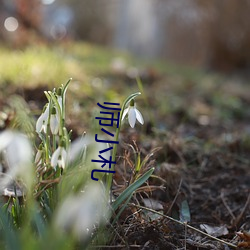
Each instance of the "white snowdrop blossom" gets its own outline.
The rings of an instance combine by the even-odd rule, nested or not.
[[[49,117],[49,105],[48,103],[45,109],[41,115],[38,119],[36,125],[36,131],[37,133],[41,133],[43,131],[45,133],[47,132],[47,128]]]
[[[53,107],[52,110],[50,118],[50,129],[52,134],[54,135],[58,134],[60,123],[59,116],[57,111],[55,107]]]
[[[107,199],[105,199],[105,192],[100,183],[93,183],[89,185],[79,195],[72,195],[67,197],[59,208],[57,212],[54,224],[57,230],[66,233],[70,233],[74,235],[77,239],[81,240],[85,240],[90,237],[96,225],[97,225],[108,220],[109,213],[109,209]]]
[[[7,164],[7,172],[4,179],[1,179],[1,188],[7,185],[11,182],[18,177],[21,177],[28,187],[32,182],[33,177],[32,166],[32,158],[33,156],[31,144],[27,137],[23,134],[7,130],[1,133],[0,133],[0,153],[2,153],[4,159]]]
[[[128,113],[128,120],[131,127],[134,128],[136,121],[137,120],[142,124],[144,124],[144,120],[141,113],[140,112],[135,106],[135,104],[133,98],[130,102],[130,106],[124,110],[122,118],[122,121]]]
[[[59,146],[54,152],[52,155],[51,160],[51,165],[53,168],[57,168],[55,167],[58,166],[63,169],[64,169],[66,164],[67,158],[67,153],[64,147],[65,146],[60,145]]]

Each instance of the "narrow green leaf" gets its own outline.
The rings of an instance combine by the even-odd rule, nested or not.
[[[33,220],[36,226],[38,233],[40,237],[44,236],[45,230],[45,224],[41,214],[39,212],[35,211],[34,210],[33,219]]]
[[[113,226],[119,218],[122,212],[123,212],[131,198],[132,198],[133,194],[134,193],[131,193],[121,208],[114,219],[112,223]]]
[[[48,91],[44,91],[44,93],[46,97],[48,100],[49,102],[50,100],[50,93],[49,95]]]
[[[70,78],[64,86],[63,85],[62,95],[65,96],[69,83],[71,82],[72,78]]]
[[[139,91],[143,94],[141,95],[146,96],[144,94],[144,90],[142,82],[140,78],[138,76],[136,79],[137,85],[139,89]]]
[[[8,220],[8,216],[7,213],[3,212],[2,207],[0,210],[0,227],[1,227],[3,232],[6,245],[6,249],[9,250],[21,250],[20,242],[17,234],[13,227],[12,228]]]
[[[141,162],[140,151],[137,155],[137,157],[136,161],[137,159],[136,163],[136,167],[135,170],[137,174],[140,170],[142,165],[141,166]]]
[[[144,175],[139,178],[132,184],[121,193],[117,199],[113,202],[112,207],[114,211],[118,208],[123,201],[128,197],[138,188],[144,183],[146,182],[149,177],[150,177],[154,170],[154,168],[149,169]]]
[[[181,207],[179,213],[180,211],[180,221],[183,222],[190,222],[191,218],[189,206],[187,200],[183,200],[181,203]]]
[[[62,115],[62,112],[60,106],[56,97],[54,93],[50,91],[49,92],[50,96],[53,101],[53,103],[56,105],[57,109],[58,113],[59,111],[59,117],[63,116]]]

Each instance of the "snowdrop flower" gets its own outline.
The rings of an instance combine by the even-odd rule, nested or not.
[[[130,102],[130,106],[124,110],[122,118],[122,121],[128,113],[128,120],[131,127],[134,128],[136,120],[136,119],[142,124],[144,124],[144,120],[141,113],[140,112],[135,106],[134,100],[133,98]]]
[[[103,188],[100,183],[92,183],[83,191],[78,195],[72,195],[67,197],[59,208],[56,215],[54,223],[55,227],[60,231],[66,233],[71,233],[78,239],[83,241],[89,238],[94,229],[97,224],[102,223],[108,220],[109,209],[107,200],[105,200],[105,192]]]
[[[62,142],[54,152],[52,155],[51,160],[51,165],[55,170],[56,166],[58,166],[63,169],[64,169],[66,164],[67,158],[67,153],[64,147],[63,143]]]
[[[45,134],[47,131],[47,127],[49,116],[49,104],[47,104],[44,109],[41,115],[38,119],[36,125],[36,132],[39,133],[43,131]]]
[[[2,152],[4,158],[7,164],[8,169],[6,174],[1,182],[1,188],[5,187],[11,182],[18,177],[21,177],[28,188],[32,183],[33,179],[32,164],[32,155],[33,157],[32,148],[30,142],[26,136],[20,133],[15,132],[8,130],[0,133],[0,152]]]
[[[59,129],[59,125],[60,125],[58,113],[55,107],[53,107],[51,112],[50,121],[50,129],[52,134],[55,135],[58,133]]]

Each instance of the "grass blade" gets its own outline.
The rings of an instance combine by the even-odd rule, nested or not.
[[[114,211],[118,208],[123,201],[128,197],[138,188],[144,183],[146,182],[149,177],[150,177],[154,170],[154,168],[149,169],[144,175],[139,178],[132,184],[121,193],[117,199],[113,202],[112,207]]]

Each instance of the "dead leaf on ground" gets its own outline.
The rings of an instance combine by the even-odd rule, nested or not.
[[[243,240],[242,242],[238,243],[238,247],[243,248],[249,248],[250,250],[250,232],[242,231],[244,232],[237,232],[237,235],[241,238],[239,239]]]
[[[201,223],[200,228],[208,234],[212,236],[217,237],[224,235],[227,235],[229,233],[227,227],[225,225],[219,226],[211,226],[206,224],[202,224]]]

